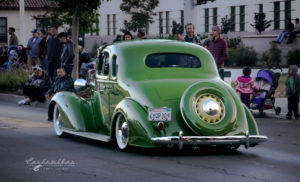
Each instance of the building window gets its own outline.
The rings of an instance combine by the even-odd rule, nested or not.
[[[163,23],[162,12],[159,12],[159,34],[163,34]]]
[[[0,17],[0,43],[3,43],[7,44],[8,37],[7,36],[7,18],[5,17]]]
[[[204,19],[205,23],[205,32],[208,33],[209,31],[209,9],[207,8],[205,9],[204,10],[205,14],[204,17],[205,21]]]
[[[107,35],[110,35],[110,15],[107,15]]]
[[[213,25],[217,25],[218,24],[217,20],[218,14],[218,10],[217,12],[218,9],[217,8],[213,8]]]
[[[169,34],[169,11],[166,11],[166,34]]]
[[[231,22],[232,20],[231,30],[230,31],[234,32],[235,30],[235,26],[236,20],[235,15],[236,17],[236,11],[235,13],[236,9],[235,6],[232,6],[231,9]]]
[[[290,18],[291,18],[291,1],[285,1],[285,19]]]
[[[47,30],[47,27],[50,26],[50,18],[36,18],[36,28],[41,29]]]
[[[274,2],[274,29],[276,30],[280,29],[280,2]]]
[[[113,35],[116,35],[116,14],[113,14]]]
[[[245,6],[240,6],[240,31],[245,31]]]
[[[181,12],[181,25],[184,26],[184,11],[183,10],[179,11]]]
[[[259,4],[259,13],[263,13],[263,4]]]

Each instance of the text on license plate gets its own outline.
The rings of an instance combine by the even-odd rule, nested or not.
[[[151,121],[171,121],[171,108],[149,108],[148,111],[148,120]]]

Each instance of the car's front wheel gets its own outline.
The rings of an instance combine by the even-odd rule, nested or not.
[[[115,135],[117,146],[118,144],[119,149],[124,150],[128,148],[129,136],[129,129],[127,121],[123,114],[119,114],[117,117],[115,127]]]
[[[68,134],[63,132],[61,128],[61,115],[59,111],[58,105],[56,104],[54,108],[53,117],[53,123],[55,134],[60,137],[66,137],[71,135]]]

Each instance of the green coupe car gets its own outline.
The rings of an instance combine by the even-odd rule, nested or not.
[[[237,148],[241,145],[252,147],[267,140],[266,136],[260,135],[254,118],[251,113],[241,101],[231,86],[220,79],[214,59],[207,49],[195,44],[180,41],[164,40],[142,40],[140,41],[126,41],[99,48],[97,64],[95,72],[88,80],[79,79],[74,82],[76,92],[60,92],[54,95],[50,103],[48,113],[49,117],[53,122],[56,135],[60,136],[75,135],[107,142],[115,142],[120,149],[124,150],[130,146],[147,147],[158,147],[165,146],[182,148],[186,145],[197,146],[202,145],[223,146]]]

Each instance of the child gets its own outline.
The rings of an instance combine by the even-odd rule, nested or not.
[[[296,120],[297,119],[299,118],[298,110],[298,106],[300,90],[300,79],[297,75],[298,67],[295,65],[290,65],[288,72],[288,76],[285,83],[286,91],[286,95],[288,99],[288,112],[286,116],[286,119],[291,119],[292,117],[292,112],[294,112],[294,116]]]
[[[247,67],[246,67],[244,68],[243,69],[243,76],[239,76],[236,81],[236,91],[240,93],[240,97],[242,102],[249,108],[250,108],[250,96],[253,92],[254,82],[252,78],[250,76],[251,72],[251,68]]]

